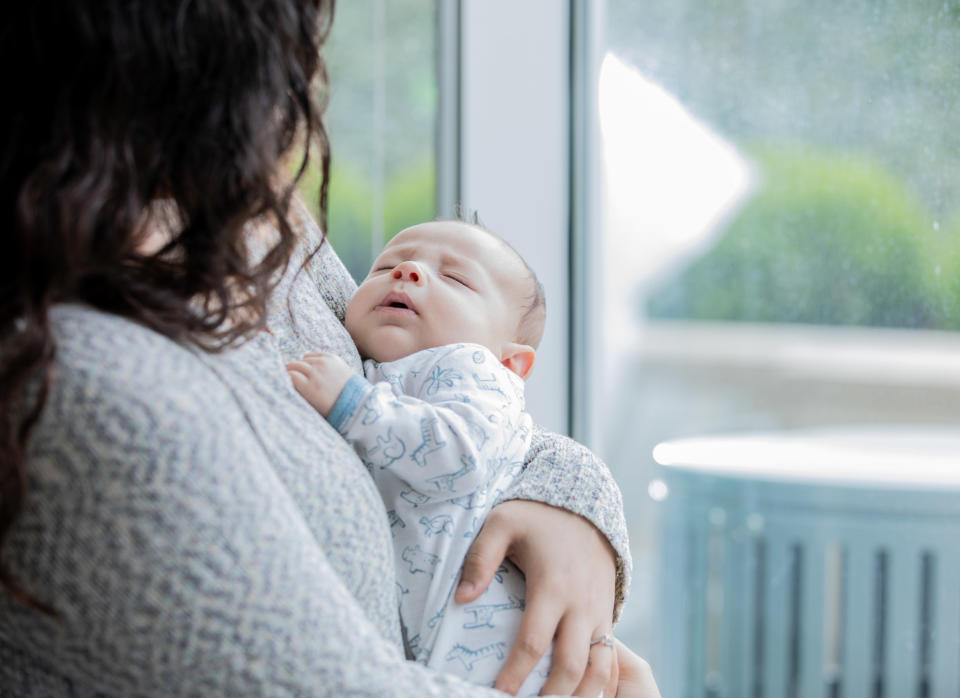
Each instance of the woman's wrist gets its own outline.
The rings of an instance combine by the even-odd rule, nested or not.
[[[543,503],[577,515],[590,522],[609,543],[615,555],[615,587],[614,620],[618,619],[629,590],[632,566],[632,561],[620,490],[605,464],[587,448],[567,437],[535,428],[531,447],[528,452],[524,471],[512,487],[505,492],[497,503],[517,499]]]

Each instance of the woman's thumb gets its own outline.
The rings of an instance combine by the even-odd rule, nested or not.
[[[510,540],[508,533],[504,528],[488,520],[481,529],[466,555],[459,584],[455,593],[455,601],[459,603],[468,603],[473,601],[485,591],[506,555]]]

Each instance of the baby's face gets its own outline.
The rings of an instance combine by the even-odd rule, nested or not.
[[[424,349],[451,343],[468,342],[483,345],[502,359],[506,346],[515,341],[519,322],[522,315],[528,276],[522,262],[502,243],[493,236],[471,225],[460,222],[438,221],[416,225],[400,232],[381,252],[347,308],[345,323],[362,356],[380,361],[392,361]]]

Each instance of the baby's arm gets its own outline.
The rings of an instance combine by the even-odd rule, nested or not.
[[[523,409],[522,397],[512,388],[506,369],[488,352],[475,345],[463,345],[455,348],[438,350],[426,365],[418,365],[414,394],[397,396],[387,382],[373,384],[354,374],[336,357],[313,355],[287,366],[296,388],[353,445],[375,479],[388,472],[406,482],[419,493],[436,500],[447,500],[473,493],[510,468],[519,471],[530,439],[531,424]]]
[[[350,379],[356,375],[342,358],[328,353],[309,353],[300,360],[289,363],[286,368],[297,391],[324,417],[328,417],[337,399]]]

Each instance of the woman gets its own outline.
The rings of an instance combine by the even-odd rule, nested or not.
[[[339,321],[353,285],[314,222],[291,204],[291,188],[275,183],[279,160],[304,133],[319,145],[325,174],[328,161],[322,122],[311,98],[324,76],[319,50],[333,10],[325,0],[91,0],[69,4],[40,0],[7,8],[0,35],[5,85],[21,106],[4,114],[0,185],[4,218],[0,270],[0,694],[21,696],[408,695],[480,696],[492,691],[441,676],[402,658],[386,515],[371,481],[353,453],[293,391],[283,365],[309,348],[335,352],[359,368],[359,357]],[[617,491],[593,457],[563,437],[540,434],[519,486],[495,509],[465,571],[461,600],[477,597],[507,551],[528,574],[529,602],[519,640],[497,685],[513,688],[557,631],[549,690],[594,695],[601,687],[625,697],[656,695],[647,667],[625,649],[589,641],[610,631],[616,558],[623,570],[626,552]]]

